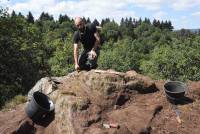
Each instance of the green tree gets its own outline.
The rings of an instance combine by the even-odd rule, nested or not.
[[[54,51],[53,55],[49,60],[48,62],[51,67],[51,74],[54,75],[59,76],[63,76],[73,71],[74,69],[73,52],[73,46],[71,41],[71,37],[67,37],[66,41],[64,42],[63,42],[60,40],[59,39],[54,42],[57,47],[56,46],[56,51]]]
[[[86,21],[86,23],[91,23],[89,16]]]
[[[48,14],[49,13],[42,12],[39,18],[39,21],[45,21],[49,20],[50,21],[54,20],[53,16]]]
[[[40,48],[40,36],[41,38],[38,28],[37,28],[33,25],[29,25],[24,17],[20,16],[13,17],[9,17],[9,15],[4,15],[6,16],[0,17],[0,23],[1,27],[0,32],[0,71],[1,69],[0,75],[1,87],[5,87],[6,91],[2,90],[2,97],[6,98],[6,101],[7,100],[11,98],[15,95],[20,93],[24,93],[28,91],[39,78],[41,78],[42,74],[40,73],[42,69],[40,67],[40,62],[38,61]],[[6,92],[9,91],[11,90],[13,91],[9,94]],[[4,100],[0,103],[3,104],[5,100],[5,99],[2,99]]]
[[[102,29],[102,32],[104,36],[106,39],[107,40],[117,41],[120,36],[119,27],[117,23],[113,22],[109,22],[105,24],[104,25]]]
[[[30,23],[34,24],[34,18],[31,12],[29,11],[28,15],[27,16],[27,22]]]
[[[97,19],[94,19],[93,23],[95,26],[99,26],[100,25]]]
[[[141,65],[141,68],[145,74],[147,74],[153,77],[159,79],[157,78],[176,80],[199,80],[200,78],[200,72],[199,74],[200,68],[200,56],[198,52],[196,51],[200,51],[200,48],[197,42],[199,42],[199,41],[198,37],[194,42],[191,42],[187,40],[183,42],[176,39],[173,40],[173,44],[171,46],[167,45],[163,45],[155,48],[153,52],[150,57],[150,60],[144,60]]]
[[[59,18],[59,22],[60,24],[66,21],[66,22],[71,20],[70,19],[67,15],[61,15],[60,13]]]
[[[11,17],[16,17],[17,15],[14,10],[13,10],[11,14]]]
[[[139,70],[139,67],[140,59],[142,59],[142,54],[138,53],[137,50],[137,46],[136,46],[134,41],[129,37],[128,37],[125,39],[119,40],[119,41],[113,44],[111,41],[107,42],[103,47],[101,51],[101,54],[99,60],[99,67],[103,69],[114,69],[118,71],[125,71],[133,69],[137,71]]]

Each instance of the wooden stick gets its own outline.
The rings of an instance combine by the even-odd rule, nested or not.
[[[104,71],[106,70],[94,70],[94,72],[99,73],[107,73],[114,74],[122,76],[126,74],[125,73],[113,71],[111,70]]]

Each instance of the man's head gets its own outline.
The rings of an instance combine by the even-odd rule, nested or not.
[[[81,17],[76,17],[74,22],[76,27],[82,32],[85,30],[85,24]]]

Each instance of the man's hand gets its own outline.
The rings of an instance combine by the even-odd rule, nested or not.
[[[91,50],[89,54],[90,59],[92,59],[96,58],[97,55],[95,51],[93,50]]]
[[[80,68],[81,67],[77,64],[75,64],[75,70],[79,70]]]

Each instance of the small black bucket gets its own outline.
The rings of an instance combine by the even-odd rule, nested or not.
[[[174,101],[178,101],[182,99],[182,97],[183,99],[187,88],[187,87],[185,83],[178,81],[168,81],[170,82],[166,82],[164,85],[164,89],[168,100],[174,102]]]
[[[38,91],[36,92],[34,92],[32,98],[30,102],[28,102],[27,107],[26,105],[25,111],[29,118],[30,118],[34,121],[37,121],[43,118],[52,111],[54,110],[54,106],[53,102],[49,99],[49,97],[42,93]]]

